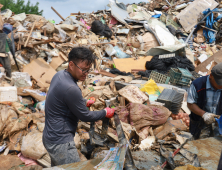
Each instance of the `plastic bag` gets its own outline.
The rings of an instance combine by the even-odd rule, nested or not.
[[[111,44],[107,44],[106,47],[106,49],[105,50],[108,55],[111,56],[116,54],[116,50],[114,48]]]
[[[88,30],[92,29],[91,28],[91,27],[87,25],[86,21],[84,19],[80,19],[81,22],[85,25]]]
[[[115,46],[114,48],[116,51],[115,56],[119,58],[130,58],[131,56],[127,54],[120,50],[118,46]]]
[[[28,158],[34,159],[35,160],[40,159],[43,155],[47,153],[47,152],[42,142],[42,133],[41,133],[37,131],[33,131],[33,132],[27,134],[27,136],[23,137],[21,151],[24,156]]]
[[[8,19],[9,18],[12,16],[12,11],[10,9],[6,9],[2,11],[1,11],[0,15],[1,15],[6,18]]]
[[[150,80],[145,83],[146,84],[141,85],[141,86],[140,90],[144,92],[146,92],[150,95],[151,94],[155,94],[159,95],[163,90],[165,88],[161,87],[158,87],[154,80],[150,79]]]
[[[36,108],[41,111],[45,111],[45,99],[44,101],[37,103]]]
[[[26,14],[24,13],[19,13],[21,14],[14,15],[12,18],[16,21],[22,21],[26,19]]]
[[[16,87],[27,87],[32,86],[32,84],[31,79],[29,74],[25,72],[13,72],[12,75],[12,80],[14,83]],[[20,82],[23,81],[23,83]]]
[[[104,25],[101,21],[97,20],[95,20],[92,24],[91,30],[97,35],[99,35],[109,38],[111,38],[112,34],[112,32],[110,28],[106,25]]]
[[[60,28],[60,26],[55,25],[55,27],[59,32],[60,37],[62,41],[65,41],[66,37],[66,35],[65,31]]]

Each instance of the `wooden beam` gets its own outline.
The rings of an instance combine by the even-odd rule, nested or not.
[[[31,30],[27,39],[24,46],[25,48],[27,45],[31,35],[36,23],[36,21],[35,21],[32,26]]]
[[[64,22],[65,20],[52,6],[51,8]]]
[[[117,76],[111,73],[107,72],[103,70],[99,71],[99,74],[101,74],[105,76],[112,77],[114,78],[117,77]]]

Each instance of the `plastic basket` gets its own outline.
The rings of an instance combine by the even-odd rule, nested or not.
[[[187,86],[190,82],[191,78],[192,80],[192,75],[188,70],[181,68],[171,68],[170,73],[169,71],[170,81],[173,84],[183,85]]]
[[[150,75],[148,80],[152,79],[157,83],[164,84],[168,84],[170,79],[171,78],[167,76],[162,74],[155,71],[152,71]]]

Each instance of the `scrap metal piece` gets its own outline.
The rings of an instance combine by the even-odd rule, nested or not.
[[[129,15],[127,11],[120,8],[114,3],[110,3],[112,16],[117,20],[123,24],[127,24],[125,20],[127,18],[129,18]]]
[[[170,165],[171,169],[175,170],[173,169],[175,169],[175,164],[173,158],[173,153],[168,150],[165,149],[162,145],[161,143],[160,147],[160,151],[161,155],[165,158],[168,164]],[[163,166],[164,164],[160,167],[165,168]]]
[[[128,143],[123,130],[120,120],[117,114],[115,112],[114,115],[114,119],[116,127],[117,135],[118,133],[119,144],[122,145],[123,145]],[[128,146],[126,153],[125,168],[127,170],[137,170],[136,166],[135,165],[134,161],[132,157],[132,156],[131,152]]]
[[[192,153],[191,152],[186,150],[182,148],[181,148],[179,152],[180,152],[181,156],[182,155],[187,159],[192,162],[192,165],[196,167],[201,167],[199,160],[197,155]],[[176,149],[180,148],[180,145],[176,144],[172,144]]]

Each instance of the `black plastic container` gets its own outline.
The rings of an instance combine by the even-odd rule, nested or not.
[[[181,109],[182,104],[184,95],[183,93],[180,93],[175,90],[169,89],[164,89],[162,93],[159,96],[157,100],[157,102],[159,102],[164,103],[166,108],[167,108],[174,114],[178,114],[180,109]]]

